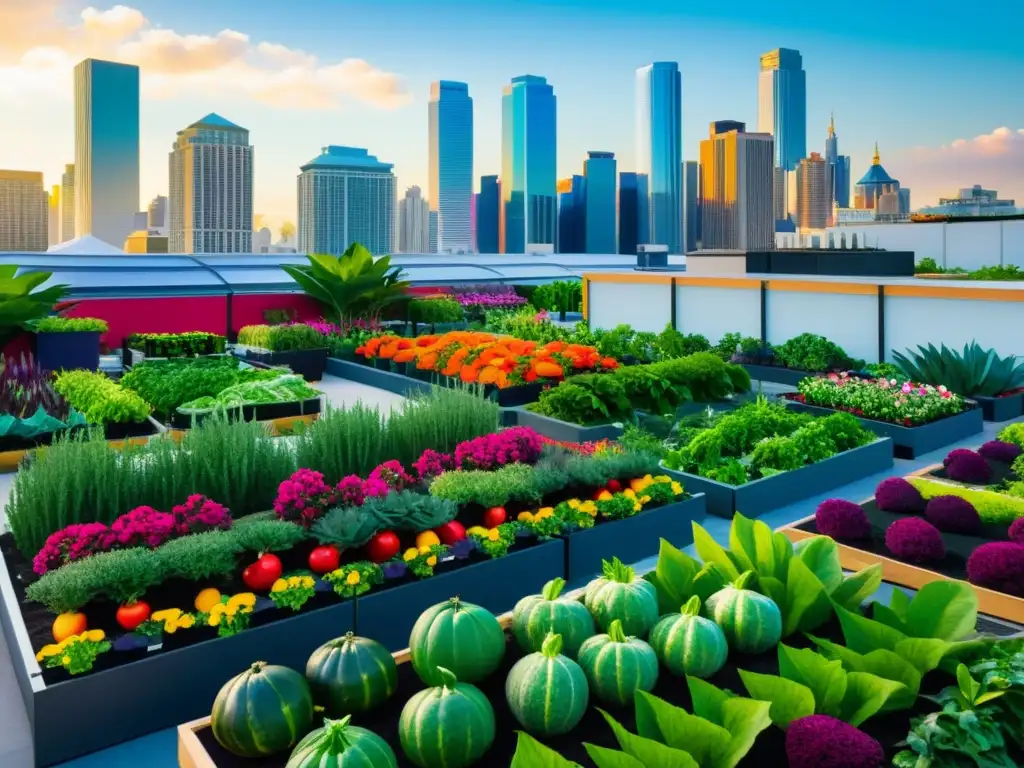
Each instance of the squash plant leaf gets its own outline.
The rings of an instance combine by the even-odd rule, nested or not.
[[[623,752],[618,751],[585,743],[584,746],[589,756],[598,768],[648,768],[641,761]]]
[[[563,757],[557,752],[551,749],[521,730],[518,734],[517,747],[509,768],[582,768],[578,764]]]
[[[724,702],[721,709],[722,724],[731,735],[728,749],[718,754],[718,758],[711,768],[735,768],[751,749],[760,733],[771,725],[770,710],[770,703],[743,697],[733,697]]]
[[[731,524],[729,534],[729,547],[733,558],[741,571],[755,570],[761,575],[762,571],[758,566],[759,561],[753,520],[746,517],[736,511]]]
[[[724,572],[716,563],[706,563],[694,577],[693,586],[693,592],[701,599],[702,605],[712,595],[725,588],[731,582]]]
[[[890,607],[876,601],[871,604],[872,619],[905,634],[907,633],[906,620]],[[854,606],[846,606],[849,610],[856,611],[859,609]]]
[[[889,604],[889,608],[905,624],[908,616],[911,598],[909,594],[899,587],[893,588]]]
[[[629,732],[610,715],[599,708],[598,710],[611,727],[618,742],[623,751],[636,759],[649,768],[701,768],[688,752],[670,747],[653,740]]]
[[[700,765],[712,768],[719,765],[718,755],[730,747],[731,736],[728,730],[703,718],[688,712],[646,692],[638,692],[635,697],[637,732],[640,736],[689,753]]]
[[[883,709],[891,697],[901,693],[906,687],[901,683],[885,679],[869,673],[861,672],[852,672],[847,675],[847,690],[842,704],[839,718],[856,727]]]
[[[732,556],[714,540],[712,536],[697,522],[692,523],[695,550],[705,564],[715,564],[725,575],[729,582],[735,581],[745,569],[740,569]]]
[[[880,648],[894,650],[897,643],[908,638],[903,633],[886,625],[835,605],[834,610],[840,622],[847,647],[859,653],[865,654]]]
[[[806,635],[819,649],[821,653],[829,659],[842,661],[844,669],[850,671],[864,671],[863,655],[851,650],[844,645],[810,635]]]
[[[702,679],[687,675],[686,679],[691,699],[693,713],[717,725],[725,727],[724,718],[724,705],[735,696]]]
[[[840,660],[830,660],[810,649],[795,649],[780,643],[778,648],[779,672],[780,676],[807,687],[813,694],[816,713],[835,716],[839,713],[841,704],[845,696],[847,685],[847,674]]]
[[[807,632],[818,628],[828,620],[833,610],[825,587],[819,578],[801,557],[794,557],[790,561],[784,602],[780,605],[783,613],[783,635],[787,636],[799,630]]]
[[[806,686],[778,676],[755,673],[739,669],[740,676],[752,699],[771,703],[769,713],[772,723],[785,730],[792,721],[815,713],[815,700],[812,691]]]
[[[878,649],[863,656],[862,668],[855,671],[863,671],[891,681],[902,683],[906,690],[895,692],[888,700],[883,708],[885,711],[909,709],[913,707],[919,692],[922,675],[912,664],[900,656],[898,651],[891,651],[883,649]]]
[[[701,567],[699,562],[664,539],[661,539],[658,557],[655,569],[649,579],[655,586],[658,596],[660,612],[664,614],[678,611],[694,593],[693,588],[694,579]]]
[[[874,564],[850,576],[844,578],[839,586],[831,595],[833,601],[847,609],[857,611],[866,599],[876,592],[882,582],[882,570],[880,564]]]
[[[935,638],[950,641],[961,640],[974,632],[977,623],[978,601],[977,593],[968,583],[957,581],[933,581],[923,586],[915,595],[908,607],[906,624],[910,635],[922,638]]]
[[[794,554],[794,548],[792,543],[783,533],[775,532],[772,536],[774,555],[776,567],[776,573],[780,578],[788,573],[789,562],[792,558]]]
[[[843,574],[839,559],[837,545],[832,539],[824,536],[817,536],[807,540],[803,540],[797,550],[797,556],[817,577],[828,594],[832,594],[841,584],[843,580]]]

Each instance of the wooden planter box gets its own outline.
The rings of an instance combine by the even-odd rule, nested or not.
[[[893,465],[893,441],[883,438],[864,446],[838,454],[822,461],[787,472],[750,482],[741,486],[733,486],[691,474],[666,469],[667,473],[679,479],[688,493],[705,493],[708,514],[730,519],[737,510],[749,518],[758,517],[770,511],[890,469]]]

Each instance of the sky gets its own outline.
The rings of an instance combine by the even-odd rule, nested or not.
[[[255,152],[255,208],[273,228],[296,217],[296,178],[300,167],[329,143],[361,147],[394,166],[399,190],[418,184],[428,196],[427,107],[430,82],[441,78],[468,82],[475,109],[474,177],[500,173],[500,90],[516,74],[544,75],[554,87],[558,103],[558,177],[580,173],[587,150],[615,151],[621,170],[633,170],[635,69],[656,60],[678,61],[683,75],[683,157],[694,160],[711,120],[737,119],[756,129],[758,55],[781,46],[800,50],[807,73],[808,151],[823,151],[830,111],[834,111],[840,153],[851,156],[854,181],[868,169],[876,140],[887,172],[912,190],[912,206],[920,207],[975,183],[1024,203],[1024,4],[1018,0],[988,0],[978,14],[961,0],[933,0],[925,13],[914,3],[765,2],[691,3],[674,0],[439,0],[126,0],[126,5],[90,4],[71,0],[0,0],[0,168],[43,171],[48,188],[74,158],[72,66],[88,56],[138,64],[142,71],[140,208],[168,188],[168,155],[177,131],[213,111],[248,129]]]

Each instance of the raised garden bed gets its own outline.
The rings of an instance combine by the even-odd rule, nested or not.
[[[909,427],[858,416],[858,421],[879,436],[891,438],[895,447],[896,458],[911,459],[942,448],[982,432],[984,427],[982,410],[969,400],[970,407],[958,414],[925,424]],[[821,416],[826,416],[837,411],[833,409],[801,403],[782,395],[787,406],[795,410]]]
[[[42,435],[32,440],[12,437],[0,438],[0,473],[14,472],[26,456],[36,449],[50,445],[58,435],[67,435],[77,431],[82,431],[90,427],[75,427],[70,429]],[[108,424],[103,427],[106,439],[114,446],[119,447],[144,443],[164,429],[162,425],[151,418],[145,422],[121,424]]]
[[[515,420],[515,424],[532,428],[540,434],[553,440],[575,443],[594,442],[606,439],[613,440],[623,435],[623,426],[619,424],[608,424],[589,426],[584,426],[543,415],[522,407],[518,407],[511,410]]]
[[[748,371],[752,380],[775,383],[795,387],[804,378],[821,375],[817,373],[792,369],[780,366],[753,364],[744,363],[743,367]]]
[[[287,366],[295,373],[302,376],[307,381],[313,382],[321,380],[325,371],[329,352],[327,348],[293,350],[272,352],[272,351],[247,348],[245,352],[245,359],[273,366]]]
[[[316,397],[300,401],[276,403],[265,403],[226,408],[226,413],[229,420],[256,421],[273,421],[305,416],[318,416],[322,409],[322,397]],[[190,414],[175,411],[170,420],[169,426],[175,429],[190,429],[195,423],[200,423],[209,416],[209,412]]]
[[[426,381],[411,378],[407,376],[374,367],[361,362],[332,358],[328,358],[326,371],[328,374],[404,396],[414,392],[425,392],[431,388],[431,384]]]
[[[980,396],[971,397],[981,408],[984,421],[997,422],[1009,421],[1024,415],[1024,391],[1019,391],[1014,393],[992,397]]]
[[[733,486],[689,473],[667,470],[668,474],[678,478],[688,492],[705,494],[708,514],[730,519],[737,510],[747,517],[758,517],[770,511],[884,471],[893,466],[893,440],[883,438],[869,444],[830,457],[822,461],[793,470],[753,481],[741,486]]]

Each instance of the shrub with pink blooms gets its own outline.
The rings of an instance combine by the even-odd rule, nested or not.
[[[966,568],[969,581],[973,584],[1019,597],[1024,597],[1024,546],[1014,542],[988,542],[975,549],[968,558]]]
[[[424,482],[438,476],[444,472],[454,468],[454,459],[451,455],[438,452],[432,449],[426,449],[420,457],[413,465],[413,467],[419,479]]]
[[[188,498],[184,504],[175,505],[171,512],[175,520],[175,535],[180,536],[193,533],[199,533],[214,530],[227,530],[231,528],[233,522],[229,510],[224,506],[200,494],[194,494]]]
[[[102,523],[87,523],[85,524],[72,524],[50,535],[42,548],[33,559],[33,569],[36,574],[42,575],[63,565],[107,550],[110,537],[110,529]]]
[[[885,546],[897,557],[909,563],[921,564],[940,560],[944,558],[946,553],[945,545],[941,532],[931,523],[918,517],[907,517],[896,521],[887,528],[885,535]]]
[[[399,461],[395,460],[390,460],[376,467],[370,474],[368,479],[383,481],[389,488],[398,491],[404,490],[409,487],[415,484],[415,478],[409,474]]]
[[[298,470],[289,478],[280,484],[273,508],[278,517],[283,520],[289,520],[307,527],[324,514],[336,502],[336,490],[327,484],[322,473],[305,468]]]
[[[1011,541],[1019,544],[1024,545],[1024,516],[1015,520],[1010,526],[1008,532],[1008,536]]]
[[[454,457],[456,466],[463,469],[494,470],[511,463],[534,464],[539,459],[543,444],[540,434],[528,427],[513,427],[499,432],[468,440],[456,446]]]
[[[158,547],[174,535],[175,527],[175,518],[173,514],[158,511],[148,506],[142,506],[134,509],[116,519],[110,526],[110,533],[114,542],[112,548],[126,548],[139,546]]]
[[[895,379],[863,379],[843,373],[819,377],[809,377],[799,381],[797,394],[791,399],[811,405],[845,411],[864,418],[910,427],[925,424],[960,413],[968,407],[964,398],[951,392],[944,386],[935,386],[906,382],[901,384]]]

